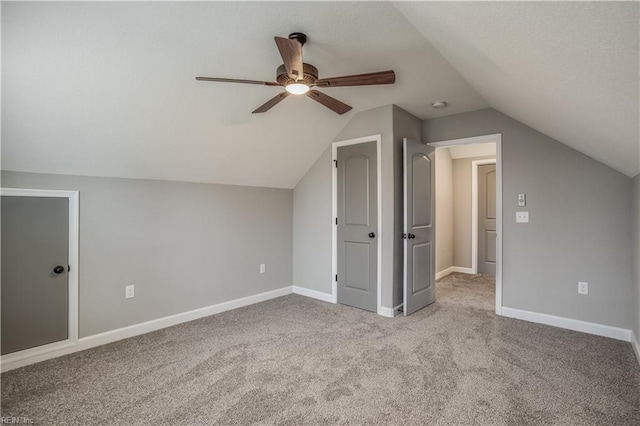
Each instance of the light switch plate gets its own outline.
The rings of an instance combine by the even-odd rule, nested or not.
[[[262,274],[266,272],[266,264],[260,264],[260,274]]]
[[[529,223],[529,213],[527,212],[516,212],[516,223]]]
[[[526,206],[526,194],[522,193],[521,193],[519,194],[518,195],[518,207],[522,207]]]
[[[135,297],[135,289],[134,285],[127,285],[129,286],[125,286],[125,297],[126,299]]]

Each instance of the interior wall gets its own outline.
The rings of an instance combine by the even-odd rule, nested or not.
[[[381,160],[382,174],[382,203],[383,207],[382,230],[384,234],[390,236],[393,231],[393,211],[388,211],[393,202],[393,151],[392,146],[393,138],[392,105],[360,112],[353,116],[333,141],[339,141],[381,134],[382,156]],[[310,170],[297,184],[294,189],[294,224],[322,229],[328,224],[333,224],[333,215],[331,202],[332,180],[332,148],[330,145],[314,164]],[[327,232],[325,238],[315,239],[316,234],[307,232],[295,235],[294,243],[296,252],[297,259],[303,259],[303,263],[295,263],[295,285],[313,290],[330,293],[332,282],[325,284],[322,277],[332,277],[331,252],[331,228],[320,232]],[[383,256],[382,273],[382,305],[390,308],[393,298],[393,239],[387,238],[383,240],[382,252]],[[318,191],[322,194],[329,193],[329,203],[324,196],[317,196]],[[313,259],[320,259],[319,264],[313,264]],[[329,256],[328,263],[325,256]]]
[[[635,314],[633,328],[636,339],[640,346],[640,174],[633,179],[633,211],[632,215],[633,225],[633,239],[634,243],[633,258],[633,276],[635,293],[633,310]]]
[[[394,268],[393,258],[394,248],[392,236],[394,228],[394,211],[393,207],[394,191],[393,146],[393,105],[389,105],[364,111],[358,113],[350,120],[333,141],[339,141],[381,134],[381,157],[377,160],[381,162],[382,200],[382,240],[377,242],[382,244],[382,306],[391,307],[393,302]],[[331,185],[331,179],[328,184]]]
[[[79,335],[83,337],[292,285],[292,239],[293,190],[147,180],[106,178],[7,172],[2,173],[2,187],[71,190],[80,191]],[[135,298],[124,299],[125,285],[135,285]],[[266,273],[259,274],[260,263],[266,263]]]
[[[402,143],[404,137],[422,140],[422,121],[416,117],[395,106],[389,105],[357,113],[336,137],[335,141],[345,140],[380,134],[382,143],[381,165],[382,169],[382,204],[383,208],[382,229],[383,236],[382,249],[382,307],[392,308],[402,302],[402,241],[400,236],[402,229]],[[332,275],[330,257],[328,261],[326,256],[331,254],[331,231],[322,231],[327,223],[332,223],[331,201],[327,202],[326,193],[331,194],[332,176],[331,147],[328,147],[309,171],[294,188],[294,223],[295,228],[294,243],[296,258],[294,269],[294,281],[295,285],[327,293],[331,293],[331,281],[325,282],[323,277]],[[319,227],[318,232],[327,232],[328,239],[318,238],[315,232],[297,232],[298,227]],[[314,259],[319,259],[318,263],[314,264]]]
[[[483,156],[481,157],[476,157],[453,159],[452,163],[453,187],[453,265],[457,267],[472,268],[472,217],[473,213],[472,202],[472,161],[496,158],[493,156]]]
[[[438,148],[435,153],[436,163],[435,177],[436,199],[436,271],[440,272],[450,267],[454,266],[453,259],[453,180],[452,159],[448,148]]]
[[[332,173],[332,148],[329,146],[293,190],[293,285],[303,287],[330,294],[332,290],[332,255],[331,251],[332,237],[332,189],[331,185]]]
[[[493,109],[475,111],[427,120],[423,124],[425,141],[431,142],[502,133],[503,189],[503,306],[512,308],[630,329],[634,318],[632,275],[631,199],[632,183],[630,178],[591,158]],[[516,224],[517,193],[526,193],[530,224]],[[577,281],[589,281],[589,296],[577,294]]]

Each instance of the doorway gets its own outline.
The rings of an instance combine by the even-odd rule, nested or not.
[[[11,364],[13,369],[23,360],[75,345],[78,340],[78,257],[79,193],[74,191],[57,191],[2,188],[0,192],[2,205],[2,295],[2,352],[1,359],[3,368]]]
[[[472,277],[478,273],[478,243],[484,244],[486,258],[488,250],[493,250],[494,255],[488,254],[490,260],[495,266],[495,312],[500,315],[502,311],[502,176],[501,133],[482,136],[452,140],[432,142],[427,144],[437,149],[446,148],[451,152],[458,150],[465,150],[476,155],[466,155],[466,163],[462,169],[473,187],[468,189],[469,195],[454,194],[465,202],[465,209],[456,208],[456,214],[464,216],[451,219],[449,226],[453,227],[453,220],[463,224],[460,228],[465,239],[464,244],[456,244],[459,239],[442,242],[442,238],[437,236],[436,250],[440,251],[448,242],[452,251],[455,244],[461,250],[456,253],[457,261],[461,265],[456,265],[452,258],[448,264],[438,261],[436,278],[442,278],[452,273],[458,274],[462,277]],[[493,239],[479,238],[478,209],[478,168],[489,163],[495,164],[495,169],[488,177],[495,177],[495,211],[488,212],[485,217],[484,227],[480,227],[485,236]],[[440,212],[442,205],[446,204],[447,200],[436,196],[437,220],[436,224],[438,228],[447,225],[446,219]],[[495,147],[492,153],[487,151],[482,147],[489,144]],[[436,160],[436,169],[441,165]],[[435,185],[439,185],[437,177]],[[452,199],[447,202],[453,203]],[[486,214],[486,204],[484,210]]]

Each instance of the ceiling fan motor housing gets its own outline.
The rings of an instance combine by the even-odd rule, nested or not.
[[[318,79],[318,72],[317,68],[312,65],[303,62],[303,78],[297,82],[304,83],[310,86]],[[281,85],[286,87],[287,85],[296,82],[288,74],[284,64],[279,66],[276,72],[276,81]]]

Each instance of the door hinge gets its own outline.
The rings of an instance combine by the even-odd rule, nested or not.
[[[336,283],[338,280],[338,276],[336,273],[335,278]]]
[[[68,265],[68,272],[70,272],[70,265]]]
[[[335,221],[336,226],[338,223],[338,219],[336,216]]]
[[[335,168],[339,167],[338,166],[338,160],[333,160],[335,164]]]

